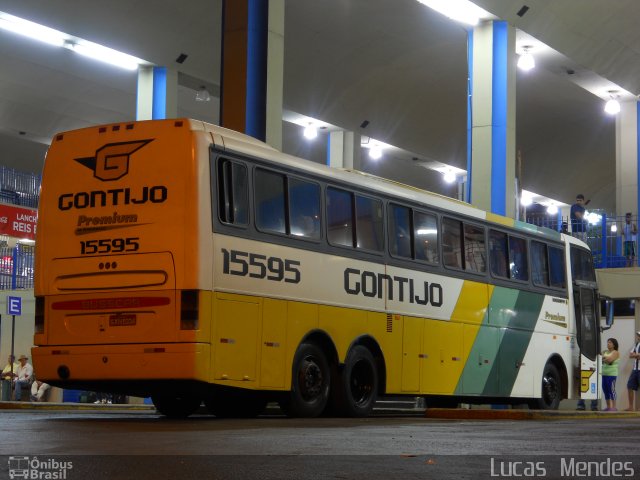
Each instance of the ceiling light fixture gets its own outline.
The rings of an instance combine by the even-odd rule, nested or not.
[[[478,24],[481,18],[489,18],[489,13],[468,0],[416,0],[419,2],[453,20],[474,26]]]
[[[533,202],[533,200],[530,194],[526,194],[523,192],[521,196],[521,205],[525,207],[526,207],[530,206]]]
[[[77,43],[71,42],[66,42],[63,46],[81,55],[128,70],[136,70],[142,61],[140,59],[104,46],[83,40]]]
[[[49,44],[60,47],[64,46],[65,41],[68,37],[64,33],[24,19],[3,13],[0,15],[0,28],[9,31]]]
[[[445,182],[450,184],[455,182],[456,180],[456,175],[453,171],[449,169],[450,170],[445,171],[443,177]]]
[[[195,100],[199,102],[209,102],[211,99],[210,95],[208,91],[205,86],[201,86],[197,92],[196,93]]]
[[[535,68],[535,60],[533,56],[530,52],[531,46],[523,46],[523,53],[520,54],[517,64],[518,68],[524,71],[529,71]]]
[[[369,150],[369,156],[374,160],[379,160],[382,156],[382,147],[378,145],[373,145]]]
[[[611,97],[606,103],[604,109],[605,112],[610,115],[615,115],[620,112],[621,108],[619,101],[617,100],[618,96],[616,90],[612,90],[608,92]]]
[[[314,139],[318,136],[318,132],[316,127],[311,123],[309,123],[309,125],[305,127],[303,134],[305,138],[309,140],[313,140]]]
[[[556,215],[558,212],[558,207],[556,204],[552,203],[547,207],[547,213],[550,215]]]

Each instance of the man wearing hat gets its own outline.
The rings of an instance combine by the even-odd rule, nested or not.
[[[640,384],[640,331],[637,331],[635,338],[636,342],[635,347],[630,351],[629,357],[632,361],[632,370],[627,384],[629,405],[626,411],[635,411],[635,399],[636,393]]]
[[[28,363],[28,357],[23,354],[18,359],[20,364],[16,372],[16,377],[14,378],[15,386],[15,400],[20,402],[21,398],[23,385],[24,386],[30,387],[33,380],[33,369],[32,365]]]

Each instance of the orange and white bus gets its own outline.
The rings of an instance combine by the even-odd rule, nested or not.
[[[500,402],[523,403],[540,408],[556,408],[562,398],[596,398],[598,390],[598,296],[591,254],[585,244],[569,236],[480,211],[468,204],[357,172],[334,169],[283,154],[248,136],[197,121],[181,119],[114,124],[61,133],[54,138],[45,162],[37,230],[36,269],[36,331],[32,356],[40,379],[57,386],[151,397],[158,410],[168,416],[188,416],[203,403],[217,416],[256,416],[269,401],[277,401],[292,416],[315,416],[327,411],[353,416],[368,415],[379,395],[427,396],[427,405]]]

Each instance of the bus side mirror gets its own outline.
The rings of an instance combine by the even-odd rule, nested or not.
[[[614,320],[614,300],[609,298],[605,300],[605,320],[606,326],[610,328],[613,324]]]

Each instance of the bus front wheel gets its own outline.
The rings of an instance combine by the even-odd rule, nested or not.
[[[200,397],[193,395],[186,394],[182,395],[172,395],[162,394],[152,396],[153,403],[159,413],[170,418],[185,418],[194,413],[199,407],[201,403]]]
[[[543,371],[541,390],[541,397],[538,399],[533,401],[531,405],[535,409],[554,410],[558,409],[562,396],[562,386],[560,374],[556,366],[551,363],[547,363]]]
[[[310,343],[303,343],[299,347],[294,357],[293,365],[291,390],[287,398],[281,402],[281,406],[288,415],[295,417],[317,417],[323,412],[329,398],[330,370],[328,362],[324,353],[317,345]]]

